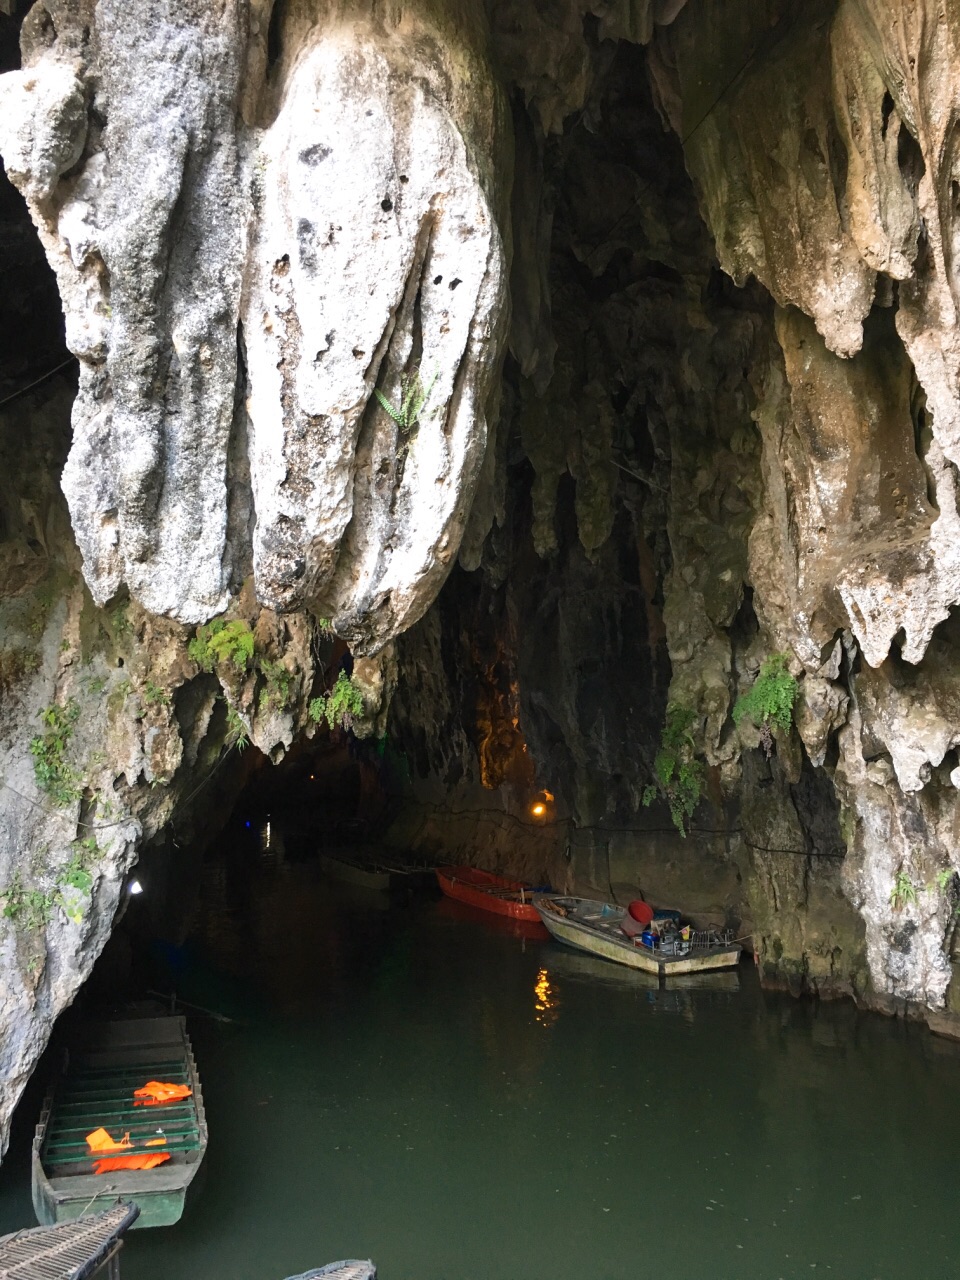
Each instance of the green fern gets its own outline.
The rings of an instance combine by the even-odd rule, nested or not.
[[[908,904],[917,904],[917,889],[907,872],[899,870],[895,878],[889,901],[894,910],[898,911]]]
[[[266,682],[259,699],[259,709],[262,713],[272,709],[281,712],[290,704],[293,675],[280,661],[274,662],[265,658],[258,664]]]
[[[249,624],[239,619],[234,619],[228,622],[221,619],[215,619],[209,623],[198,627],[195,635],[188,645],[188,654],[204,672],[212,672],[219,663],[229,660],[241,671],[246,670],[254,655],[254,636]]]
[[[641,798],[644,807],[649,807],[658,796],[663,798],[669,806],[671,817],[681,836],[685,837],[687,821],[693,814],[700,800],[703,782],[703,765],[696,758],[696,746],[690,730],[696,718],[696,711],[679,703],[672,703],[667,708],[660,746],[654,760],[655,783],[646,786]]]
[[[437,380],[438,375],[434,375],[429,384],[425,386],[422,380],[420,372],[417,368],[410,374],[401,374],[400,379],[400,387],[401,397],[399,406],[394,406],[378,388],[374,388],[374,393],[381,406],[397,426],[402,437],[406,439],[413,433],[424,407]]]
[[[235,746],[241,754],[249,743],[249,738],[246,724],[235,707],[227,705],[227,741],[230,746]]]
[[[731,715],[737,727],[744,717],[748,717],[760,731],[761,743],[768,758],[771,754],[773,742],[771,726],[776,726],[786,733],[790,729],[793,718],[793,708],[798,695],[798,683],[788,670],[788,654],[776,653],[763,660],[758,676],[750,690],[738,698]]]
[[[30,743],[30,751],[33,758],[35,778],[38,786],[59,806],[66,806],[81,797],[80,775],[68,759],[68,751],[76,723],[80,714],[80,707],[73,698],[65,704],[51,704],[38,713],[46,729],[45,733],[35,736]]]
[[[364,713],[364,704],[361,690],[345,672],[341,671],[333,688],[327,695],[322,695],[311,700],[308,706],[308,714],[315,723],[322,723],[325,719],[330,729],[337,727],[352,728],[354,721]]]

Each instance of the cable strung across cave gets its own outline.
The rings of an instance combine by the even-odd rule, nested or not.
[[[71,355],[69,358],[26,385],[20,388],[0,401],[0,409],[14,401],[36,387],[41,385],[61,371],[78,362],[77,357]]]

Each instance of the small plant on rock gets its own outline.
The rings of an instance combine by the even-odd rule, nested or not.
[[[759,731],[761,744],[768,759],[772,755],[773,739],[772,729],[775,725],[786,733],[792,725],[793,709],[798,693],[798,683],[788,670],[788,655],[777,652],[762,661],[758,676],[750,690],[738,698],[732,712],[734,723],[738,726],[745,716],[749,717]]]
[[[246,725],[236,708],[228,705],[227,714],[227,741],[230,746],[235,746],[241,754],[249,743],[249,737]]]
[[[263,659],[259,664],[266,683],[260,694],[259,709],[262,713],[271,709],[282,711],[289,705],[293,680],[293,675],[282,663]]]
[[[351,728],[356,718],[363,716],[364,704],[361,690],[345,672],[341,671],[333,688],[327,695],[322,695],[311,700],[308,707],[308,714],[315,723],[321,723],[325,720],[331,729],[338,727]]]
[[[53,703],[38,713],[47,730],[31,739],[30,750],[34,760],[34,773],[37,784],[58,806],[66,806],[80,796],[79,775],[67,759],[69,745],[81,710],[75,700],[71,699],[64,705]]]
[[[667,708],[660,746],[654,760],[655,783],[645,787],[642,797],[643,807],[648,807],[658,796],[666,800],[674,823],[681,835],[685,837],[687,820],[693,815],[702,794],[703,766],[696,758],[696,746],[690,731],[696,719],[696,711],[679,703],[672,703]]]
[[[215,619],[209,623],[199,626],[194,637],[188,644],[188,654],[204,672],[212,672],[218,664],[230,660],[239,671],[246,671],[254,655],[254,636],[249,624],[240,619],[229,620]]]
[[[899,911],[909,904],[917,904],[917,889],[907,872],[901,869],[897,874],[895,878],[889,901],[893,909]]]
[[[159,705],[157,706],[168,705],[170,700],[169,695],[165,689],[161,686],[148,679],[143,685],[142,694],[143,699],[147,706]]]
[[[24,886],[20,873],[16,872],[7,888],[2,892],[3,904],[3,916],[9,919],[19,928],[30,930],[41,928],[46,924],[54,904],[53,896],[37,888],[28,888]]]
[[[374,393],[381,406],[397,426],[404,443],[408,441],[418,424],[420,416],[439,375],[435,375],[428,384],[424,386],[419,369],[415,369],[411,374],[401,374],[400,379],[400,406],[392,405],[379,388],[375,388]]]

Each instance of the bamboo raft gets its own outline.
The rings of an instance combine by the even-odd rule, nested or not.
[[[140,1214],[137,1205],[119,1202],[110,1209],[57,1225],[23,1230],[0,1238],[0,1279],[5,1280],[84,1280],[102,1273],[110,1280],[119,1279],[119,1255],[123,1236]]]
[[[32,1196],[38,1221],[45,1225],[69,1221],[118,1196],[139,1206],[136,1228],[172,1224],[180,1219],[188,1190],[205,1154],[208,1138],[205,1114],[195,1061],[182,1016],[119,1020],[86,1026],[82,1039],[66,1058],[61,1074],[48,1092],[34,1136],[32,1158]],[[128,1132],[135,1150],[152,1141],[151,1152],[169,1153],[170,1160],[151,1169],[116,1169],[107,1174],[94,1173],[94,1159],[85,1136],[102,1126],[115,1138]],[[187,1097],[157,1106],[137,1105],[133,1093],[151,1079],[186,1085],[193,1092]]]

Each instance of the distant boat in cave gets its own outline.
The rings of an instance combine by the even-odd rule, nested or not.
[[[423,862],[408,862],[377,847],[361,848],[328,849],[320,853],[318,859],[319,868],[325,876],[343,883],[376,891],[383,892],[431,875],[432,867]]]
[[[140,1214],[132,1228],[169,1225],[180,1220],[188,1191],[206,1151],[208,1135],[198,1073],[183,1017],[126,1018],[87,1025],[65,1059],[62,1072],[49,1091],[35,1132],[32,1155],[32,1196],[37,1219],[43,1225],[66,1222],[121,1198],[138,1206]]]
[[[534,907],[551,935],[560,942],[612,961],[662,977],[731,968],[738,964],[742,948],[725,932],[715,929],[697,930],[679,927],[676,912],[658,914],[650,909],[649,925],[638,929],[627,908],[597,900],[537,893],[533,900]]]
[[[534,894],[539,891],[533,886],[473,867],[465,866],[447,866],[436,869],[437,880],[443,893],[452,898],[474,907],[518,920],[537,922],[540,916],[533,902]]]
[[[321,853],[318,860],[320,869],[325,876],[338,882],[380,892],[386,892],[392,887],[392,872],[374,859],[337,851]]]

